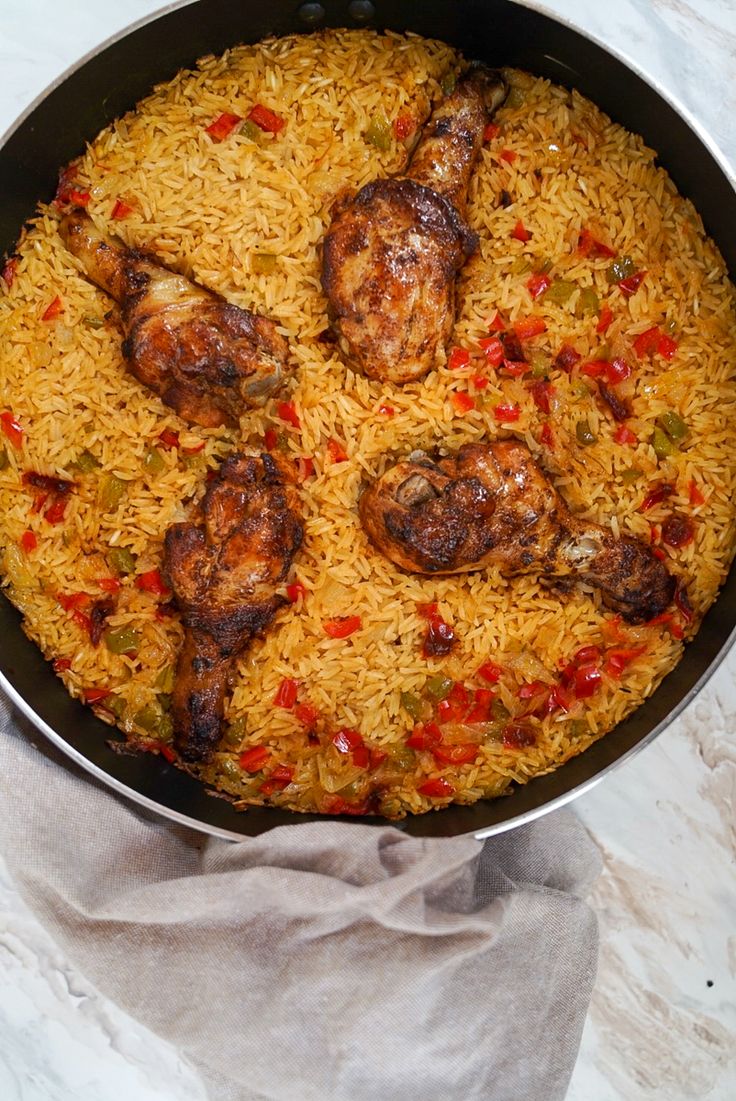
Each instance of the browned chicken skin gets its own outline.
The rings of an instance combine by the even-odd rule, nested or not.
[[[339,204],[324,242],[322,280],[333,324],[343,351],[368,377],[403,383],[420,378],[443,363],[455,316],[455,279],[464,262],[477,248],[477,240],[464,221],[470,178],[482,144],[484,129],[493,111],[503,102],[507,88],[499,73],[472,65],[458,82],[455,89],[434,112],[419,141],[404,177],[371,181],[351,199]]]
[[[455,456],[433,462],[422,453],[392,467],[360,498],[361,521],[370,539],[390,560],[407,571],[429,574],[452,574],[494,565],[507,577],[531,572],[553,579],[575,577],[600,589],[604,602],[632,623],[643,622],[663,612],[673,598],[676,582],[647,545],[629,536],[615,537],[610,530],[574,516],[523,444],[513,441],[463,445]]]
[[[123,353],[132,373],[155,392],[185,420],[206,427],[236,424],[244,409],[262,404],[278,387],[287,368],[288,345],[271,320],[238,307],[158,264],[152,257],[100,232],[84,209],[75,208],[61,219],[60,233],[68,249],[80,260],[89,278],[120,303],[124,333]]]
[[[220,740],[225,698],[234,659],[244,652],[253,637],[263,632],[285,600],[274,591],[286,576],[303,538],[298,496],[289,465],[279,456],[266,453],[257,456],[235,453],[224,462],[189,521],[172,525],[165,536],[164,569],[182,616],[186,636],[178,661],[172,704],[175,743],[184,761],[206,761]]]

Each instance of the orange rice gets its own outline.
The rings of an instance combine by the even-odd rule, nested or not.
[[[221,750],[197,774],[243,805],[266,802],[300,811],[402,815],[498,795],[581,752],[638,706],[674,666],[724,579],[734,551],[736,308],[723,262],[690,203],[680,197],[651,150],[578,94],[514,70],[510,104],[499,111],[472,183],[469,216],[481,246],[461,274],[454,345],[470,352],[469,364],[400,388],[356,375],[324,336],[327,324],[318,251],[337,195],[404,168],[413,137],[398,139],[391,125],[400,114],[419,127],[462,60],[449,46],[413,36],[337,31],[271,40],[208,58],[161,87],[92,142],[70,175],[96,221],[239,305],[270,314],[290,341],[296,372],[285,392],[242,420],[240,433],[188,427],[124,370],[114,304],[85,278],[57,235],[58,209],[42,206],[20,241],[0,299],[1,360],[0,545],[5,591],[24,614],[24,626],[68,686],[131,740],[172,757],[168,702],[182,627],[139,578],[160,567],[163,535],[202,491],[206,473],[236,446],[261,449],[266,435],[302,466],[306,542],[293,571],[304,590],[239,662]],[[367,545],[355,508],[362,486],[412,449],[446,447],[511,434],[527,443],[575,512],[655,543],[687,592],[694,616],[636,628],[620,624],[582,585],[563,595],[531,577],[504,579],[492,569],[445,579],[404,575]],[[528,379],[505,377],[490,367],[480,344],[498,313],[506,326],[541,317],[546,330],[523,343],[534,373],[552,384],[550,415],[534,402]],[[580,365],[618,356],[634,369],[621,389],[632,401],[627,444]],[[115,608],[105,628],[135,632],[137,652],[121,655],[91,642],[84,621],[90,604],[112,588]],[[28,469],[75,480],[62,522],[51,523],[20,476]],[[206,128],[224,112],[244,117],[259,102],[287,121],[278,135],[237,128],[218,142]],[[424,605],[434,602],[457,634],[457,647],[444,659],[423,658]],[[629,297],[607,279],[613,259],[578,246],[585,230],[647,275]],[[595,691],[579,699],[561,671],[582,647],[597,647]],[[679,549],[661,542],[661,523],[675,510],[693,521],[694,539]],[[328,637],[325,621],[359,616],[360,626],[345,638]],[[670,343],[637,355],[635,339],[655,327]],[[562,344],[573,345],[581,360],[570,373],[553,365]],[[274,705],[283,680],[297,682],[296,706]],[[642,511],[645,497],[663,481],[674,488],[669,498]],[[546,273],[553,286],[534,301],[528,285],[533,274]],[[289,399],[298,413],[299,429],[278,418],[277,403]],[[495,413],[505,403],[519,408],[518,420],[504,423]],[[436,705],[451,683],[450,722]],[[684,439],[670,436],[673,413],[687,426]],[[166,428],[179,433],[179,447],[166,446],[159,437]],[[253,747],[266,747],[256,772],[247,769]],[[432,745],[432,724],[439,724],[444,752]],[[121,567],[121,548],[133,557],[131,573]],[[580,422],[595,442],[580,443]]]

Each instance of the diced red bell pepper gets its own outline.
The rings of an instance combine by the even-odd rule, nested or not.
[[[341,753],[347,754],[364,745],[364,740],[362,736],[359,732],[349,728],[342,728],[333,735],[332,742],[336,749]]]
[[[543,425],[539,438],[541,443],[552,449],[555,447],[554,434],[551,426],[548,422]]]
[[[286,588],[287,597],[291,603],[297,602],[300,598],[304,598],[306,591],[305,587],[299,580],[288,585]]]
[[[9,290],[12,286],[16,275],[18,264],[18,257],[11,257],[5,264],[0,275],[0,276]]]
[[[432,752],[437,761],[443,764],[461,765],[473,762],[478,754],[478,745],[475,743],[456,743],[454,744],[440,745],[433,747]]]
[[[447,698],[438,702],[435,709],[435,713],[436,721],[441,725],[447,722],[459,720],[463,716]]]
[[[22,449],[23,445],[24,431],[20,423],[11,411],[5,411],[0,414],[0,426],[4,434],[14,448],[18,450]]]
[[[657,352],[668,360],[672,360],[678,349],[678,343],[666,334],[661,334],[657,343]]]
[[[331,639],[343,639],[354,633],[361,628],[362,624],[361,617],[357,615],[353,616],[339,617],[329,620],[323,622],[323,630]]]
[[[274,791],[282,790],[290,784],[292,780],[294,771],[292,767],[285,765],[279,765],[274,769],[266,780],[261,785],[259,791],[266,796],[272,795]]]
[[[164,582],[159,569],[154,569],[140,574],[135,578],[135,584],[140,590],[162,596],[170,594],[170,591]]]
[[[506,148],[500,151],[499,156],[501,160],[509,164],[513,164],[518,157],[518,153],[510,149]]]
[[[491,708],[495,697],[495,693],[489,689],[481,688],[475,690],[472,706],[466,716],[465,721],[469,723],[478,723],[490,721],[491,713]]]
[[[401,111],[396,117],[393,122],[394,133],[397,139],[401,141],[404,140],[412,134],[416,128],[416,123],[412,115],[407,111]]]
[[[548,686],[545,682],[538,680],[522,684],[517,693],[518,698],[523,699],[531,699],[547,691]]]
[[[91,199],[90,193],[81,191],[75,188],[70,188],[65,197],[66,202],[79,207],[86,207],[89,203]]]
[[[600,311],[599,318],[596,328],[596,333],[605,333],[613,319],[613,311],[607,306],[603,306]]]
[[[117,577],[104,577],[96,579],[97,585],[104,591],[110,593],[117,593],[122,587],[122,583]]]
[[[648,621],[646,626],[666,626],[670,632],[676,639],[680,640],[684,637],[684,633],[680,627],[674,621],[674,615],[670,612],[664,612]]]
[[[63,305],[61,297],[57,295],[49,304],[41,315],[41,320],[46,322],[58,318],[63,312]]]
[[[638,441],[637,436],[625,424],[620,424],[617,428],[613,437],[616,442],[620,444],[635,445]]]
[[[83,631],[92,636],[93,623],[91,617],[79,609],[75,609],[71,614],[72,619]]]
[[[475,399],[466,392],[455,391],[450,394],[451,402],[455,410],[458,415],[463,415],[476,407]]]
[[[618,282],[618,286],[622,293],[627,297],[631,297],[640,287],[647,273],[646,271],[639,271],[624,279]]]
[[[494,415],[496,419],[501,422],[508,423],[514,422],[518,420],[520,415],[520,407],[514,403],[509,402],[505,403],[501,403],[494,408]]]
[[[510,722],[505,727],[503,733],[503,747],[510,749],[519,749],[529,747],[535,745],[537,740],[535,731],[529,727],[521,723],[515,722]]]
[[[58,179],[57,188],[53,202],[57,206],[61,205],[66,203],[69,190],[73,187],[79,168],[79,161],[75,160],[63,167],[58,174]]]
[[[115,202],[111,212],[111,218],[117,220],[121,220],[127,217],[134,212],[135,207],[122,199],[118,198]]]
[[[267,747],[260,745],[249,748],[241,753],[239,759],[240,768],[250,773],[261,771],[271,758],[271,753]]]
[[[640,358],[647,355],[652,355],[657,352],[660,340],[662,335],[658,327],[654,326],[638,335],[635,339],[633,345],[635,353]]]
[[[172,746],[167,744],[161,744],[160,751],[161,755],[170,763],[174,763],[177,758],[176,752]]]
[[[319,711],[311,704],[307,702],[297,704],[294,708],[294,713],[298,721],[308,726],[312,726],[319,717]]]
[[[588,377],[596,378],[605,373],[609,365],[607,360],[600,359],[586,362],[580,368],[580,372]]]
[[[498,311],[488,325],[488,329],[489,333],[499,332],[503,332],[506,330],[506,326]]]
[[[471,380],[476,391],[485,390],[489,384],[489,380],[486,376],[480,375],[474,375]]]
[[[301,456],[296,461],[297,476],[302,483],[308,478],[314,476],[315,472],[315,465],[313,457]]]
[[[515,225],[511,233],[512,238],[521,242],[524,243],[528,242],[532,236],[531,232],[525,228],[523,223],[520,218]]]
[[[616,357],[607,364],[606,373],[608,380],[611,385],[616,385],[630,377],[632,372],[631,366],[622,358]]]
[[[442,732],[437,724],[433,722],[425,723],[418,723],[414,728],[411,734],[406,740],[406,745],[412,748],[421,750],[432,749],[441,743],[443,739]]]
[[[606,654],[606,658],[604,666],[604,672],[610,677],[614,679],[619,679],[629,664],[639,656],[646,651],[646,646],[632,648],[618,647],[610,649]]]
[[[286,126],[286,120],[261,104],[255,104],[249,112],[247,118],[254,123],[265,132],[277,134]]]
[[[452,349],[448,358],[448,368],[452,370],[462,369],[468,365],[470,361],[470,352],[466,349],[457,346]]]
[[[264,432],[264,445],[267,451],[275,450],[278,446],[279,439],[277,430],[272,427],[267,427]]]
[[[292,678],[283,678],[274,697],[274,706],[281,707],[287,709],[292,709],[297,699],[298,689],[298,681]]]
[[[43,514],[46,521],[51,524],[57,524],[63,521],[68,500],[67,495],[61,495],[54,498],[48,506]]]
[[[501,340],[498,336],[490,336],[479,340],[479,346],[483,351],[489,364],[497,369],[505,359],[505,351],[504,346]]]
[[[547,331],[547,326],[543,318],[537,316],[533,316],[528,318],[517,321],[513,327],[517,337],[521,340],[530,339]]]
[[[327,443],[327,451],[331,461],[333,464],[344,462],[348,460],[348,455],[343,445],[337,440],[330,438]]]
[[[99,702],[111,695],[112,690],[103,688],[88,688],[84,690],[84,702],[88,704]]]
[[[424,618],[430,619],[434,616],[438,615],[438,603],[434,601],[429,603],[418,603],[416,609],[418,614]]]
[[[277,412],[280,419],[284,422],[298,429],[301,427],[300,420],[297,412],[294,403],[290,401],[278,402],[277,408]]]
[[[563,690],[559,685],[555,685],[550,691],[547,703],[546,710],[547,714],[552,714],[558,710],[564,713],[568,713],[570,709],[570,702]]]
[[[545,294],[551,285],[551,280],[547,274],[543,273],[533,273],[528,280],[526,285],[532,298],[536,300]]]
[[[594,644],[587,644],[576,651],[574,655],[574,661],[577,663],[583,663],[597,661],[601,655],[600,647]]]
[[[689,500],[690,504],[695,507],[705,503],[705,498],[694,479],[691,479],[688,486]]]
[[[21,536],[19,541],[22,548],[26,553],[29,553],[36,549],[38,545],[38,540],[33,530],[27,529]]]
[[[370,751],[368,747],[364,745],[361,745],[352,750],[351,755],[351,759],[354,766],[359,768],[368,769],[370,762]]]
[[[388,755],[386,751],[375,748],[370,749],[370,766],[371,770],[375,770],[387,759]]]
[[[391,406],[385,403],[381,403],[378,408],[378,413],[384,416],[391,417],[395,416],[395,409]]]
[[[530,368],[529,364],[523,360],[516,361],[506,358],[503,362],[501,370],[503,374],[515,378],[521,378],[529,372]]]
[[[439,777],[428,780],[417,788],[419,793],[432,798],[444,798],[452,796],[455,790],[453,786],[449,781],[442,777]]]
[[[164,447],[173,449],[179,447],[180,443],[179,435],[178,431],[167,427],[159,433],[159,440]]]
[[[601,681],[601,673],[599,667],[593,661],[581,663],[575,670],[573,681],[575,698],[579,700],[591,697],[599,688]]]
[[[483,142],[488,142],[496,138],[500,133],[500,126],[493,122],[488,122],[484,128],[483,137]]]
[[[71,667],[72,663],[71,659],[59,657],[52,662],[53,671],[58,674],[64,671],[68,671]]]
[[[570,372],[573,367],[577,364],[582,357],[571,345],[565,343],[562,346],[555,359],[553,367]]]
[[[489,660],[479,667],[478,674],[486,682],[494,684],[498,682],[502,674],[503,670],[501,666]]]
[[[220,142],[229,136],[236,127],[240,124],[242,120],[241,116],[232,113],[224,112],[204,129],[212,138],[215,142]]]
[[[534,402],[541,411],[547,415],[551,414],[551,398],[554,392],[552,385],[548,380],[540,380],[535,382],[530,387],[530,391]]]
[[[91,597],[87,594],[82,592],[70,593],[72,594],[57,593],[56,598],[59,604],[68,612],[85,606],[90,603]]]
[[[587,229],[583,229],[579,237],[578,244],[578,251],[582,256],[605,257],[614,257],[616,254],[615,250],[594,237],[592,233]]]

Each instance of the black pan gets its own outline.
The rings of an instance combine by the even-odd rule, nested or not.
[[[736,197],[726,174],[707,145],[665,99],[617,58],[571,29],[543,15],[505,0],[333,0],[299,5],[288,0],[199,0],[171,11],[130,31],[81,63],[17,123],[0,150],[0,254],[10,250],[38,200],[50,200],[55,191],[58,169],[79,154],[100,129],[129,109],[156,83],[167,79],[205,53],[218,53],[237,43],[324,26],[370,25],[438,37],[491,64],[519,66],[581,91],[618,122],[639,133],[658,153],[682,194],[692,199],[733,274],[736,270]],[[67,754],[115,790],[167,816],[221,836],[254,835],[278,825],[302,821],[306,818],[265,807],[239,812],[156,755],[120,756],[109,748],[112,730],[69,696],[36,647],[22,633],[19,613],[0,597],[0,685],[31,721]],[[723,658],[733,639],[736,620],[736,575],[734,571],[681,662],[647,702],[602,740],[552,774],[535,779],[508,798],[418,816],[397,824],[411,834],[445,836],[473,832],[486,837],[560,806],[596,783],[607,771],[653,739],[690,702]]]

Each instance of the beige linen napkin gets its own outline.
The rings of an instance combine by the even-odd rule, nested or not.
[[[214,1098],[230,1101],[487,1101],[554,1101],[565,1096],[592,987],[597,953],[597,921],[582,897],[598,873],[598,852],[574,816],[561,812],[481,844],[470,837],[425,840],[406,836],[398,828],[335,822],[295,824],[237,844],[213,839],[141,812],[74,768],[0,698],[0,849],[24,897],[75,964],[104,994],[181,1050],[198,1066]]]

